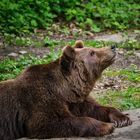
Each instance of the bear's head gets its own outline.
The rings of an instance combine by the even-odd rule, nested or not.
[[[94,48],[84,47],[84,43],[81,41],[76,41],[76,42],[74,46],[75,47],[67,46],[63,49],[63,53],[61,58],[61,62],[62,70],[63,70],[67,73],[72,74],[74,70],[75,71],[79,71],[78,72],[81,77],[85,77],[85,73],[87,77],[88,74],[88,76],[91,80],[95,80],[99,78],[103,70],[109,66],[114,62],[116,53],[115,50],[115,46],[110,47],[106,48]],[[83,79],[87,80],[85,78]]]

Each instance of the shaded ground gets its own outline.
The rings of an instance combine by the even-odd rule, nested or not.
[[[62,42],[65,42],[65,44],[69,44],[67,42],[71,41],[72,40],[78,40],[80,39],[84,41],[84,40],[88,40],[90,41],[94,40],[101,41],[109,42],[113,42],[117,43],[124,42],[129,39],[135,39],[139,40],[140,37],[139,34],[132,32],[131,31],[127,32],[127,35],[123,33],[116,33],[108,32],[98,33],[94,34],[90,32],[84,32],[75,28],[70,30],[70,33],[66,34],[53,33],[53,36],[49,35],[49,37],[46,43],[42,40],[47,36],[47,31],[40,31],[41,33],[35,35],[29,36],[30,38],[27,37],[25,41],[30,43],[23,44],[23,40],[22,39],[20,40],[14,39],[16,40],[15,42],[10,39],[15,37],[8,37],[5,39],[2,37],[0,37],[0,60],[3,59],[8,56],[9,57],[16,57],[24,54],[29,53],[33,54],[37,56],[43,57],[43,56],[48,54],[49,52],[49,47],[47,46],[51,45],[52,42],[50,41],[51,39],[56,41],[60,42],[59,45],[61,44],[63,45]],[[119,55],[120,57],[124,55],[125,57],[127,54],[127,52],[122,50],[119,50]],[[139,52],[135,55],[138,56],[140,59],[140,52]],[[35,41],[39,42],[41,43],[36,45]],[[75,31],[78,34],[76,35],[75,36]],[[57,46],[59,47],[63,47],[65,46]],[[32,41],[30,39],[31,37]]]
[[[51,140],[92,140],[90,139],[95,140],[140,140],[140,109],[138,109],[136,110],[127,111],[124,113],[129,113],[130,117],[133,121],[133,124],[131,126],[120,128],[116,128],[114,132],[115,133],[113,133],[110,135],[104,136],[106,137],[94,138],[96,137],[88,138],[56,138]],[[21,138],[23,139],[19,139],[22,140],[29,140],[26,138]],[[38,139],[33,139],[36,140]]]

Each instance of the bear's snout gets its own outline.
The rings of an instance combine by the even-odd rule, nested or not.
[[[115,54],[116,52],[116,45],[112,45],[111,48],[111,49]]]

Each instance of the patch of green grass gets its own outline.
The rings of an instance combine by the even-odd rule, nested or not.
[[[2,61],[0,61],[0,81],[3,80],[11,79],[16,77],[25,67],[35,64],[44,64],[42,63],[46,64],[49,63],[49,62],[57,59],[60,54],[60,52],[56,53],[53,50],[50,54],[43,58],[38,58],[34,56],[28,55],[30,56],[22,56],[19,58],[15,60],[16,59],[10,59],[8,58]]]
[[[133,87],[129,85],[128,86],[126,89],[118,90],[110,90],[102,96],[97,97],[97,99],[101,104],[109,106],[112,106],[122,110],[127,110],[136,108],[140,108],[140,71],[137,67],[136,65],[131,65],[129,69],[118,69],[110,70],[110,69],[104,72],[105,75],[108,76],[113,76],[111,77],[119,76],[123,78],[120,78],[124,81],[128,81],[132,83],[137,86],[133,86]]]
[[[110,70],[108,70],[104,73],[108,76],[111,76],[109,75],[114,76],[120,76],[124,77],[123,80],[127,80],[131,82],[138,83],[140,83],[140,71],[137,67],[137,66],[133,64],[134,65],[129,66],[131,67],[127,69],[128,68],[124,69]]]
[[[29,46],[33,44],[34,43],[34,39],[33,41],[30,37],[24,37],[16,36],[13,34],[9,34],[5,33],[4,36],[4,43],[10,45],[23,47],[21,46]]]
[[[60,44],[60,41],[58,40],[51,39],[47,36],[46,36],[43,41],[44,42],[44,46],[52,47],[57,46]]]
[[[127,110],[136,108],[140,108],[140,87],[134,88],[136,87],[129,87],[128,89],[121,91],[111,91],[107,93],[103,96],[96,99],[103,105],[104,105],[116,107],[119,109],[123,110]]]
[[[93,40],[86,40],[84,41],[85,45],[85,46],[89,47],[93,47],[98,48],[104,47],[112,43],[107,42],[109,43],[106,42]]]
[[[123,48],[128,50],[137,49],[135,50],[140,49],[140,42],[139,42],[135,39],[128,39],[127,41],[119,44],[119,48]]]

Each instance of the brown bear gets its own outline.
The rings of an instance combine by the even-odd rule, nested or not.
[[[74,137],[81,137],[102,136],[113,132],[114,126],[119,127],[130,125],[133,122],[126,116],[128,115],[123,114],[118,110],[112,107],[106,107],[101,105],[94,100],[89,95],[96,81],[101,75],[102,71],[110,65],[112,64],[115,58],[115,47],[105,48],[89,48],[84,46],[82,41],[77,41],[73,47],[69,46],[65,47],[63,50],[62,56],[55,61],[49,64],[34,65],[29,67],[21,74],[15,79],[4,81],[0,83],[0,140],[12,140],[18,138],[24,137],[33,138],[39,138]]]

